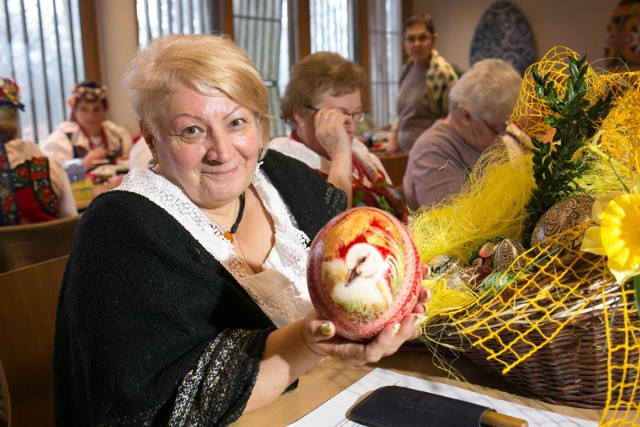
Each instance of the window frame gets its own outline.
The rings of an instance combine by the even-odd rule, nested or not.
[[[83,50],[86,79],[90,79],[102,81],[101,75],[99,53],[98,31],[97,30],[98,26],[96,16],[96,11],[95,2],[91,0],[79,0],[79,11],[83,44]]]
[[[287,0],[288,10],[290,50],[289,54],[290,62],[289,67],[311,53],[310,14],[310,0]],[[354,26],[356,30],[355,53],[355,60],[363,69],[368,82],[371,76],[370,69],[370,53],[369,20],[369,0],[357,0],[357,5],[354,15]],[[234,38],[233,13],[232,0],[213,0],[214,28]],[[400,0],[402,21],[405,22],[413,13],[413,5],[411,0]],[[366,85],[362,93],[362,102],[366,111],[371,111],[371,101],[370,86]],[[402,48],[402,63],[407,59],[406,53]]]

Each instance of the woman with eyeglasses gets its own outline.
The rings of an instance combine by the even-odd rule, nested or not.
[[[281,101],[281,117],[292,129],[290,136],[274,138],[269,147],[300,160],[316,170],[332,184],[346,192],[349,207],[364,206],[377,207],[393,214],[403,221],[407,220],[408,212],[404,199],[392,182],[379,159],[361,142],[355,137],[357,125],[366,119],[361,100],[361,93],[364,83],[364,74],[361,67],[333,52],[318,52],[302,59],[291,69],[291,77]]]
[[[507,123],[517,100],[522,78],[510,64],[501,59],[487,59],[477,62],[467,71],[450,91],[447,117],[437,121],[418,138],[410,152],[408,162],[403,181],[406,200],[412,210],[424,206],[429,207],[441,201],[451,194],[459,193],[467,181],[469,174],[484,152],[494,146],[507,132]]]
[[[397,97],[397,115],[392,126],[391,136],[386,148],[386,153],[390,155],[400,152],[408,153],[420,134],[430,126],[438,119],[447,116],[447,96],[450,89],[459,78],[453,66],[442,57],[434,47],[438,35],[435,31],[433,21],[430,15],[420,15],[411,17],[404,23],[402,32],[404,49],[409,58],[402,68],[400,78],[400,85]]]

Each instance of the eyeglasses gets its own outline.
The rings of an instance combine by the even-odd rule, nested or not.
[[[403,39],[407,42],[407,43],[412,44],[416,42],[417,41],[420,43],[424,43],[430,40],[431,40],[432,36],[431,35],[421,34],[423,35],[415,36],[408,36]]]
[[[366,119],[367,113],[362,111],[358,112],[350,113],[343,110],[341,111],[344,115],[348,116],[354,121],[359,123],[364,121]],[[317,112],[319,111],[319,109],[315,107],[308,105],[304,105],[304,107],[312,111]]]
[[[507,125],[506,121],[502,128],[498,130],[492,126],[485,120],[481,118],[480,118],[476,120],[478,120],[482,122],[496,137],[502,135],[506,133]]]

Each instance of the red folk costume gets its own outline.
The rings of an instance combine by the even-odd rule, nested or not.
[[[55,165],[51,165],[48,158],[44,156],[36,144],[32,142],[19,139],[14,139],[7,142],[0,141],[0,226],[41,222],[55,219],[61,216],[66,216],[77,214],[75,207],[72,203],[72,195],[69,183],[64,172],[58,167],[56,174],[58,181],[65,181],[54,184],[52,169]],[[0,108],[17,108],[23,111],[24,107],[19,100],[19,88],[10,78],[0,79]],[[65,198],[65,207],[61,210],[61,200],[55,189],[56,185]]]
[[[354,138],[352,145],[352,192],[352,206],[369,206],[379,208],[392,214],[405,223],[409,216],[409,211],[401,194],[397,191],[377,157],[369,152],[366,146]],[[328,160],[321,157],[305,145],[294,130],[291,133],[289,138],[283,137],[273,139],[270,143],[271,148],[298,159],[317,171],[326,179],[329,175]]]

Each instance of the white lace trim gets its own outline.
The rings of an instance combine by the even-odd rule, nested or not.
[[[313,169],[318,170],[326,174],[330,173],[331,162],[330,160],[316,153],[304,144],[285,136],[272,139],[269,144],[269,148],[280,152],[303,162]]]
[[[306,263],[309,239],[307,235],[297,228],[293,216],[276,189],[263,172],[258,168],[252,182],[264,205],[274,221],[275,235],[275,243],[263,265],[263,272],[249,276],[242,265],[233,245],[223,236],[220,228],[208,219],[196,205],[176,186],[163,177],[145,169],[135,169],[130,171],[117,189],[138,194],[150,200],[163,209],[173,217],[213,256],[229,271],[273,322],[279,327],[303,317],[311,308],[306,279]]]

